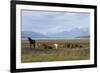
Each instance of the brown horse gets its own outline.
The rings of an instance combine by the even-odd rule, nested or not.
[[[34,49],[35,47],[36,41],[32,39],[29,37],[28,38],[30,46],[31,49],[33,45]]]

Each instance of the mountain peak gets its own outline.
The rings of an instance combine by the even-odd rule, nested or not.
[[[27,37],[36,38],[47,38],[47,36],[40,33],[29,31],[22,31],[21,33],[21,37],[26,39]]]
[[[81,36],[90,36],[90,32],[89,29],[85,28],[73,28],[72,30],[60,32],[54,33],[56,32],[52,33],[48,33],[45,35],[40,33],[29,31],[22,31],[21,36],[23,38],[31,37],[32,38],[75,38]]]

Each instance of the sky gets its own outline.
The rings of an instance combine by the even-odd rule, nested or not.
[[[89,30],[90,26],[90,14],[85,12],[86,13],[80,12],[82,13],[76,12],[64,12],[56,11],[58,12],[52,11],[43,11],[27,10],[22,10],[21,13],[21,22],[22,26],[20,27],[22,27],[22,31],[31,31],[40,33],[45,34],[52,33],[56,33],[60,32],[67,31],[71,30],[75,28],[88,28]]]

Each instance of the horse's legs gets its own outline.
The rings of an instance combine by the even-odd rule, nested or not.
[[[31,48],[31,42],[30,44],[30,50]]]
[[[35,49],[35,42],[33,45]]]
[[[31,48],[31,42],[30,44],[30,50]]]

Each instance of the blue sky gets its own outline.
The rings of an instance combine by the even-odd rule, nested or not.
[[[21,15],[22,13],[22,31],[31,31],[40,33],[44,34],[53,33],[61,32],[71,30],[75,28],[88,28],[89,30],[90,26],[90,14],[88,13],[82,13],[82,12],[80,13],[76,12],[78,13],[74,12],[61,12],[57,11],[59,12],[47,11],[38,11],[26,10],[22,10]]]

